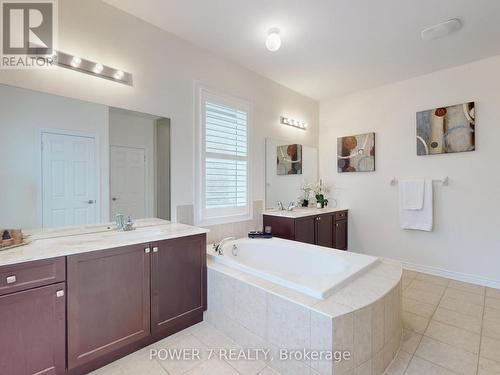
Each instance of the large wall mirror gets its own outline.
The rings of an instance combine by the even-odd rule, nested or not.
[[[130,215],[134,219],[154,217],[170,220],[170,119],[158,116],[135,112],[0,84],[0,228],[19,228],[26,229],[89,225],[113,221],[116,214]]]
[[[318,150],[315,148],[283,141],[268,138],[266,141],[266,209],[277,208],[277,202],[280,201],[286,206],[291,202],[297,202],[302,196],[301,187],[304,182],[312,184],[316,182],[318,178]]]

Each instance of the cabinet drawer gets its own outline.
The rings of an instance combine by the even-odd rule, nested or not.
[[[4,295],[37,287],[48,285],[59,282],[65,281],[65,257],[43,260],[12,265],[0,267],[0,295]]]
[[[348,212],[346,211],[338,211],[340,212],[335,212],[335,218],[336,220],[340,220],[347,219]]]

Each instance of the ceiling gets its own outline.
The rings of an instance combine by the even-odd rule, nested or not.
[[[108,3],[216,54],[224,57],[307,96],[318,99],[342,95],[500,54],[500,1],[494,0],[245,0],[103,0]],[[432,41],[423,41],[420,37],[421,29],[455,17],[462,19],[464,29],[445,38]],[[274,53],[267,51],[264,44],[268,28],[280,27],[283,41],[280,51]]]

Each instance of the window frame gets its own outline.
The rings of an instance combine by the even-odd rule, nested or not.
[[[195,193],[194,220],[196,225],[206,226],[253,220],[252,169],[252,151],[251,147],[252,129],[252,107],[250,102],[221,92],[202,85],[196,84],[196,100],[197,106],[195,124],[196,122],[195,133],[196,138],[195,155]],[[247,116],[247,156],[246,154],[247,171],[247,205],[242,207],[216,208],[206,209],[206,163],[207,155],[206,151],[205,134],[206,129],[205,122],[205,103],[208,101],[220,105],[229,107],[246,112]],[[226,155],[225,159],[230,160],[242,160],[242,157],[227,157]]]

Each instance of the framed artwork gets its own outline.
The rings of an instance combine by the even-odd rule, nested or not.
[[[375,171],[375,133],[368,133],[364,134],[341,137],[337,139],[337,167],[339,173],[350,172],[368,172]]]
[[[296,144],[277,146],[277,175],[298,175],[302,174],[302,145]]]
[[[417,155],[427,155],[475,151],[475,102],[461,104],[418,112],[416,116],[417,151]]]

